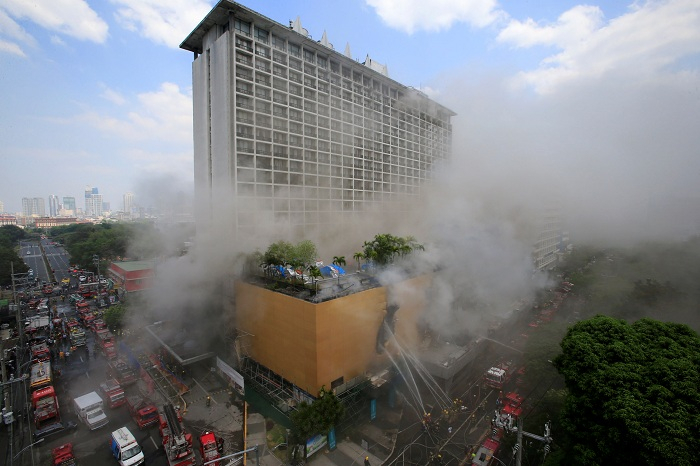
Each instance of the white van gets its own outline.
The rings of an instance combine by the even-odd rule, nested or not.
[[[131,432],[126,427],[122,427],[112,433],[110,448],[113,455],[118,461],[121,466],[136,466],[144,463],[144,453]]]

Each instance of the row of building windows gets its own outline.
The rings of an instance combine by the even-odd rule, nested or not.
[[[422,120],[433,120],[434,124],[443,125],[447,120],[447,115],[441,114],[437,118],[418,109],[404,105],[402,101],[403,93],[397,89],[331,60],[330,73],[324,70],[326,67],[313,60],[314,51],[309,50],[305,62],[291,58],[287,59],[287,55],[276,53],[271,55],[269,49],[256,42],[236,36],[236,63],[285,79],[302,84],[325,93],[333,92],[357,103],[363,103],[363,98],[385,105],[395,107],[418,117]],[[316,63],[321,69],[308,65],[308,63]],[[262,78],[265,82],[269,82],[269,77]]]
[[[384,172],[380,172],[326,165],[315,166],[307,171],[309,164],[292,161],[287,165],[285,160],[280,161],[275,160],[275,170],[238,167],[236,171],[237,175],[237,180],[246,182],[275,183],[318,186],[331,185],[340,181],[332,181],[331,178],[337,178],[341,180],[346,180],[350,184],[355,180],[382,183],[380,182],[390,183],[395,181],[399,183],[410,185],[417,185],[426,175],[425,171],[394,166],[394,170]],[[376,186],[371,189],[376,191]]]
[[[240,182],[236,183],[237,195],[243,198],[248,197],[260,199],[260,201],[252,204],[257,208],[263,210],[273,209],[278,210],[289,210],[285,201],[291,201],[297,208],[293,210],[303,210],[305,205],[298,203],[309,202],[318,203],[318,207],[313,210],[333,210],[332,202],[325,207],[324,201],[356,200],[367,201],[392,199],[392,195],[417,195],[421,187],[416,185],[394,184],[389,189],[339,188],[313,187],[294,185],[282,185],[260,184]],[[276,206],[272,203],[277,200],[282,202]],[[267,204],[262,200],[267,199]],[[245,211],[245,206],[240,208]]]
[[[369,207],[376,207],[377,201],[355,201],[350,200],[341,202],[339,207],[327,212],[323,211],[274,211],[238,212],[236,216],[238,230],[245,235],[246,230],[253,234],[260,229],[260,225],[273,225],[279,229],[281,225],[289,225],[297,229],[296,234],[300,237],[314,237],[321,234],[327,234],[327,226],[336,226],[343,223],[349,224],[360,221],[366,221],[367,212]],[[392,206],[391,210],[395,212],[407,212],[411,210],[408,204],[403,204],[394,199],[383,201]]]
[[[426,135],[437,134],[448,134],[451,128],[435,124],[416,118],[397,109],[379,108],[372,108],[367,105],[356,104],[338,97],[328,97],[321,95],[311,94],[297,85],[290,84],[288,88],[276,86],[271,89],[264,78],[254,78],[238,71],[235,86],[237,94],[237,99],[252,107],[252,103],[245,99],[255,97],[268,103],[257,104],[269,114],[271,108],[270,101],[280,105],[278,107],[282,112],[286,106],[316,113],[325,116],[331,116],[336,119],[341,119],[341,111],[349,113],[357,120],[361,122],[361,118],[375,122],[380,122],[388,126]]]

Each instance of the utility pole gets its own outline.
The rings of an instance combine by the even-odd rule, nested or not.
[[[14,265],[11,261],[11,274],[12,284],[13,300],[13,304],[15,308],[15,314],[18,334],[19,336],[20,349],[24,347],[24,329],[22,323],[22,318],[19,304],[17,296],[16,285],[21,275],[22,283],[25,287],[28,285],[28,280],[26,274],[14,274]]]
[[[552,440],[550,433],[550,422],[548,421],[545,425],[545,429],[544,436],[541,436],[524,431],[522,418],[518,418],[518,426],[513,428],[517,430],[517,442],[514,448],[514,452],[516,457],[516,466],[522,466],[522,437],[525,436],[545,443],[544,452],[544,456],[546,457],[550,450],[550,444]]]

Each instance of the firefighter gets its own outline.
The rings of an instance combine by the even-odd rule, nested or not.
[[[364,466],[370,466],[369,458],[367,455],[364,460]]]
[[[211,403],[211,397],[208,395],[206,398],[206,406],[209,407]]]

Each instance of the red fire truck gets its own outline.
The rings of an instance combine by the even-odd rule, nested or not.
[[[199,436],[200,446],[200,452],[203,463],[207,463],[220,458],[222,451],[219,450],[220,440],[222,439],[218,439],[213,432],[205,431]],[[214,466],[219,466],[220,462],[208,463]]]
[[[133,419],[141,430],[151,425],[156,425],[159,421],[159,414],[156,405],[141,396],[136,395],[127,397],[126,401],[128,409]]]
[[[108,371],[109,377],[116,379],[121,386],[131,385],[137,381],[137,376],[134,370],[122,357],[109,361],[108,366]]]
[[[52,449],[52,460],[53,458],[52,466],[76,466],[77,464],[75,458],[73,454],[73,447],[71,443],[67,443],[59,446]]]
[[[108,329],[104,328],[96,331],[96,341],[97,345],[100,349],[106,358],[111,360],[117,357],[117,354],[115,344],[115,340],[114,336]]]
[[[195,464],[195,457],[192,445],[192,435],[185,430],[180,413],[174,408],[172,404],[165,404],[159,411],[159,429],[169,466],[190,466]]]
[[[483,379],[484,385],[502,391],[509,383],[515,371],[512,362],[506,362],[490,368],[485,374]]]
[[[46,342],[39,342],[41,343],[36,343],[31,346],[32,360],[36,362],[45,361],[50,361],[51,354],[50,350]]]
[[[117,381],[113,379],[109,379],[104,382],[100,384],[100,390],[99,390],[107,404],[111,408],[115,408],[121,406],[126,403],[125,393]]]
[[[61,422],[58,401],[53,386],[50,385],[32,392],[31,399],[34,415],[34,421],[36,430],[35,435],[39,437],[64,428]]]

